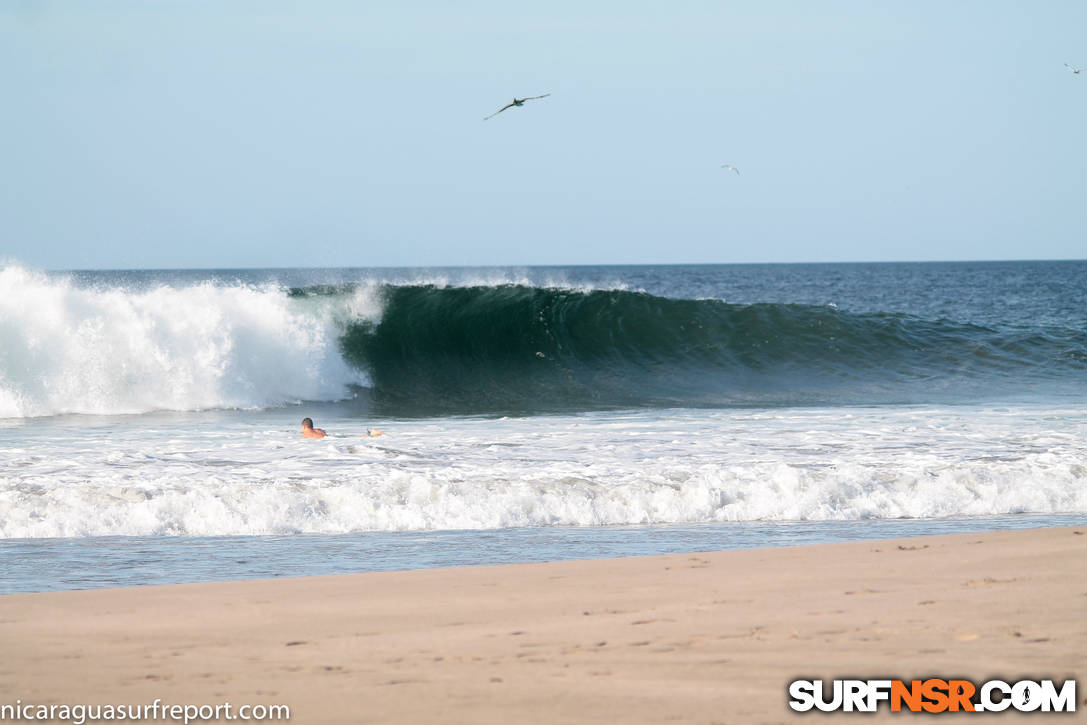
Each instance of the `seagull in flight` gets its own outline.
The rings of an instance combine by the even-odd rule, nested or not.
[[[1079,74],[1084,69],[1074,67],[1070,65],[1067,63],[1063,64],[1073,73],[1075,74]]]
[[[494,113],[484,118],[483,120],[487,120],[512,107],[519,107],[523,105],[525,101],[539,99],[547,97],[552,94],[548,93],[539,96],[523,98],[519,99],[515,97],[513,101],[504,106]]]
[[[733,165],[729,164],[725,164],[720,168],[725,168],[729,170],[733,171],[738,175],[740,175],[738,168]]]

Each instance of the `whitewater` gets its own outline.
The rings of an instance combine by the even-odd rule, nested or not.
[[[514,527],[804,520],[809,521],[1087,512],[1087,414],[1071,409],[1002,410],[844,409],[832,412],[805,410],[589,414],[508,419],[378,420],[387,436],[363,439],[360,421],[329,415],[317,418],[335,436],[320,441],[298,440],[296,415],[158,416],[135,429],[99,419],[23,431],[19,445],[5,429],[4,477],[0,485],[0,537],[177,536],[336,534],[363,531],[490,529]]]
[[[595,556],[612,536],[635,542],[624,553],[652,553],[662,531],[685,532],[676,547],[716,547],[743,530],[757,542],[770,536],[762,526],[820,525],[816,540],[887,534],[886,525],[915,527],[892,533],[965,530],[997,517],[1004,524],[1087,521],[1087,263],[1026,262],[977,264],[811,265],[477,269],[42,272],[11,264],[0,270],[0,551],[11,563],[54,560],[53,575],[29,563],[11,591],[53,588],[88,559],[123,561],[135,545],[154,547],[166,570],[155,582],[207,578],[184,552],[194,542],[291,541],[291,556],[303,574],[344,542],[414,532],[435,543],[458,532],[479,532],[470,542],[500,541],[509,560],[531,560],[561,539],[566,556]],[[322,441],[299,439],[299,421],[308,415],[332,434]],[[393,555],[391,567],[425,565],[429,554],[411,562]],[[73,540],[86,543],[73,561],[61,555]],[[364,438],[366,427],[382,428],[386,437]],[[468,561],[492,561],[476,550]],[[552,531],[545,544],[532,531]]]
[[[272,285],[223,285],[205,281],[185,286],[157,285],[146,290],[111,286],[85,288],[66,277],[55,279],[16,266],[0,270],[0,418],[23,418],[69,414],[123,415],[164,410],[196,410],[216,408],[260,408],[308,400],[343,398],[347,384],[364,380],[348,369],[336,351],[334,326],[337,313],[363,319],[370,311],[364,291],[344,303],[342,310],[301,310]]]

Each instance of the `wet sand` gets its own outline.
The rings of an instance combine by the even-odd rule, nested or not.
[[[1079,710],[1070,720],[1081,721],[1087,709],[1087,526],[634,558],[0,596],[0,702],[145,704],[159,698],[169,704],[289,704],[294,723],[772,723],[824,716],[795,714],[787,707],[787,686],[793,679],[962,677],[970,680],[1080,677]],[[911,720],[910,714],[838,715],[832,720]],[[1018,720],[1015,714],[973,716],[970,722]]]

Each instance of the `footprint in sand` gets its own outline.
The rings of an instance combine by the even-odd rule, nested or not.
[[[984,579],[976,580],[972,580],[964,582],[963,586],[970,587],[974,587],[998,584],[1011,583],[1019,580],[1015,578],[1005,579],[999,579],[991,577],[985,577]]]

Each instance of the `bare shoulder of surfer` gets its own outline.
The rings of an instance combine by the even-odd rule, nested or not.
[[[302,429],[301,437],[306,438],[324,438],[328,434],[323,429],[315,428],[312,419],[306,416],[301,423]]]

